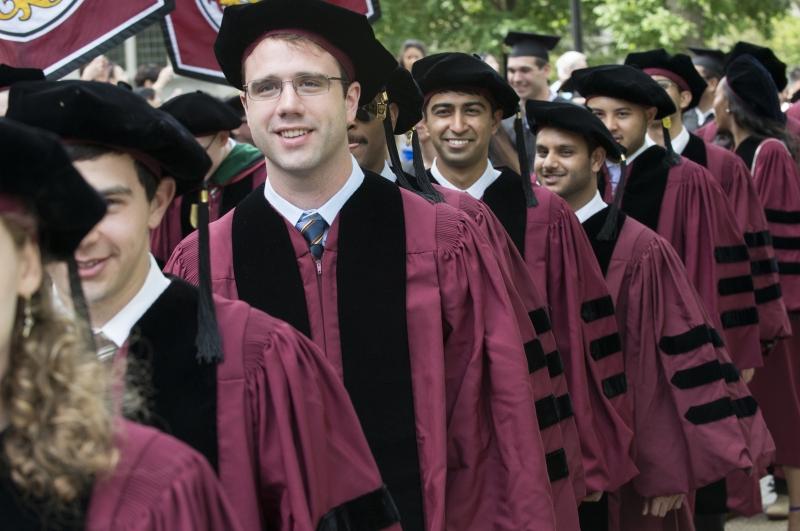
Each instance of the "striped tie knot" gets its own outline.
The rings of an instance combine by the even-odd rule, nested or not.
[[[316,259],[320,259],[324,249],[323,244],[324,235],[328,225],[319,213],[305,214],[301,217],[296,226],[308,243],[311,254]]]

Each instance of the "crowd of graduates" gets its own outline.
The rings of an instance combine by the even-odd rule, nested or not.
[[[511,31],[503,76],[494,57],[455,52],[428,54],[423,43],[410,39],[396,57],[376,39],[366,17],[319,0],[267,0],[226,7],[214,50],[225,79],[242,94],[226,102],[197,90],[164,101],[91,74],[114,71],[98,58],[82,80],[46,80],[39,70],[0,65],[6,116],[0,119],[0,247],[2,258],[0,321],[0,528],[12,530],[290,530],[719,531],[730,516],[762,513],[765,477],[779,477],[788,492],[787,530],[800,531],[800,335],[800,210],[800,104],[782,103],[787,67],[767,48],[740,41],[728,52],[693,48],[690,55],[657,49],[628,54],[623,63],[588,67],[578,52],[561,56],[556,86],[548,85],[557,37]]]

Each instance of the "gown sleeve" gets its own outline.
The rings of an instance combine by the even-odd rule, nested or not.
[[[259,498],[264,514],[269,515],[266,528],[289,530],[377,530],[389,527],[400,519],[396,508],[381,478],[358,419],[340,377],[314,344],[290,326],[252,309],[247,330],[269,329],[267,338],[251,333],[246,334],[245,377],[249,408],[254,431],[259,477]]]
[[[750,257],[752,274],[759,319],[760,341],[771,341],[790,336],[792,331],[782,293],[781,283],[778,272],[778,264],[772,242],[772,238],[763,207],[753,180],[744,162],[737,156],[732,156],[730,166],[727,170],[730,175],[730,186],[726,194],[741,223]]]
[[[181,442],[156,430],[121,420],[119,437],[120,461],[111,475],[96,481],[87,515],[86,528],[90,531],[191,531],[243,531],[212,469],[202,456]]]
[[[796,163],[785,146],[775,139],[763,142],[756,155],[753,174],[754,182],[768,221],[777,260],[783,297],[788,311],[793,312],[800,310],[800,178]]]
[[[631,428],[631,406],[628,398],[623,356],[612,299],[590,243],[579,221],[565,204],[548,228],[546,244],[548,256],[546,262],[547,270],[540,273],[547,275],[548,295],[559,351],[564,355],[565,371],[574,407],[575,420],[580,438],[587,489],[589,493],[615,490],[628,481],[637,473],[631,456],[633,435]]]
[[[714,328],[687,277],[681,260],[665,239],[656,236],[630,266],[620,290],[618,309],[627,354],[629,381],[633,392],[636,441],[636,460],[640,473],[633,481],[634,488],[643,497],[685,493],[725,477],[729,472],[751,466],[747,440],[737,417],[726,378],[738,379],[718,332]]]
[[[535,418],[531,413],[533,398],[522,340],[498,264],[489,245],[463,213],[447,208],[437,208],[437,269],[446,331],[444,349],[445,360],[448,475],[447,492],[448,522],[458,528],[520,530],[555,530],[554,510],[542,443]]]

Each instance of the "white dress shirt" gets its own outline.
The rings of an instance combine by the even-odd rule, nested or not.
[[[271,185],[269,178],[265,181],[264,195],[269,204],[295,227],[303,215],[318,213],[326,222],[328,226],[324,232],[323,243],[326,241],[329,229],[342,207],[364,181],[364,175],[355,158],[351,154],[352,166],[351,173],[344,185],[324,204],[316,209],[304,210],[292,204],[277,193]]]
[[[135,296],[115,315],[99,329],[92,330],[95,334],[101,333],[118,347],[122,346],[127,340],[134,326],[163,293],[171,282],[160,270],[153,256],[149,255],[150,267],[144,283]]]
[[[598,190],[596,192],[592,199],[582,207],[575,211],[575,213],[581,224],[606,207],[607,205],[603,200]]]
[[[701,111],[697,106],[693,109],[696,114],[698,118],[697,119],[698,127],[705,125],[710,115],[714,113],[714,108],[712,107],[705,112]]]
[[[673,138],[671,138],[671,144],[675,153],[681,155],[686,148],[690,139],[690,135],[687,129],[683,127],[680,133]],[[655,144],[648,134],[647,141],[651,145]]]
[[[482,198],[486,190],[501,174],[501,172],[492,167],[487,158],[486,167],[483,173],[469,188],[465,189],[459,188],[448,180],[441,172],[438,168],[437,163],[437,159],[435,158],[430,170],[436,181],[442,186],[453,190],[466,192],[476,199]]]
[[[381,176],[385,178],[391,182],[397,182],[397,177],[391,169],[391,167],[386,160],[384,166],[380,173]]]

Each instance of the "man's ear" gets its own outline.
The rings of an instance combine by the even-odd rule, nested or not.
[[[150,202],[150,213],[148,219],[148,227],[151,231],[158,227],[166,211],[175,195],[176,189],[176,184],[174,179],[169,177],[164,177],[159,182],[153,198]]]
[[[346,123],[352,123],[355,119],[361,94],[361,86],[359,82],[353,82],[347,87],[345,95],[346,117]]]
[[[645,115],[648,123],[653,121],[658,111],[659,110],[655,107],[649,107],[645,109]]]
[[[590,165],[592,173],[595,174],[600,171],[605,161],[607,155],[606,150],[602,147],[598,145],[590,155]]]
[[[230,132],[228,131],[222,131],[218,133],[219,138],[218,142],[222,145],[224,146],[228,141],[230,137]]]
[[[681,91],[679,100],[680,106],[679,110],[682,111],[686,109],[690,104],[692,100],[692,93],[689,91]]]
[[[496,134],[498,130],[502,121],[502,117],[503,113],[502,109],[496,109],[492,114],[492,134]]]

